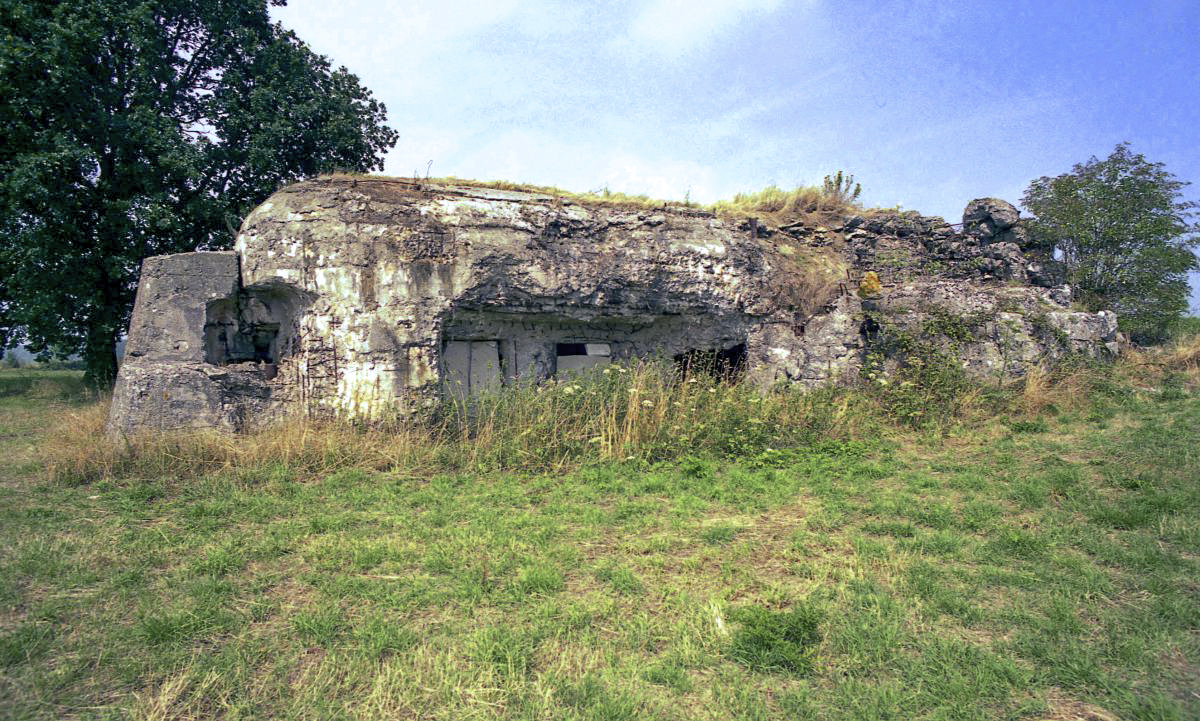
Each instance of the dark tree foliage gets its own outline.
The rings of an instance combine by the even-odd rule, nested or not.
[[[241,217],[281,185],[307,176],[339,169],[363,172],[382,168],[382,157],[398,136],[384,124],[387,110],[344,68],[334,69],[293,34],[269,20],[267,0],[0,0],[0,348],[23,342],[44,355],[82,353],[91,385],[103,388],[116,376],[115,342],[127,324],[142,258],[157,254],[228,247]]]
[[[1105,161],[1094,157],[1065,174],[1033,180],[1022,200],[1024,207],[1037,217],[1030,224],[1035,237],[1047,246],[1052,246],[1064,261],[1077,298],[1090,310],[1112,309],[1118,313],[1121,326],[1136,343],[1151,343],[1165,340],[1172,322],[1188,309],[1189,290],[1187,273],[1200,266],[1192,249],[1197,246],[1196,227],[1191,221],[1197,204],[1183,199],[1182,190],[1189,184],[1179,180],[1160,163],[1149,162],[1123,142]]]

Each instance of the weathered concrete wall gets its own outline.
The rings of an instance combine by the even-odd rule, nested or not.
[[[1115,320],[1109,315],[1073,313],[1053,261],[1030,244],[1013,207],[991,198],[971,202],[960,233],[940,218],[882,212],[825,226],[772,225],[760,219],[726,218],[693,208],[670,206],[651,209],[576,202],[536,193],[386,179],[337,178],[304,182],[278,192],[246,218],[233,254],[187,254],[147,263],[129,342],[139,353],[123,369],[113,413],[114,430],[202,424],[236,428],[286,410],[368,417],[430,404],[456,372],[485,382],[482,369],[450,370],[458,355],[477,347],[504,383],[554,373],[558,344],[607,343],[614,359],[651,356],[676,357],[695,351],[742,352],[748,377],[763,385],[786,382],[810,385],[856,377],[867,353],[871,325],[882,321],[913,332],[930,333],[929,318],[966,317],[974,334],[960,349],[965,369],[978,374],[1019,374],[1031,365],[1072,351],[1100,355],[1115,352]],[[863,299],[857,294],[858,279],[869,270],[883,277],[882,293]],[[160,393],[165,400],[187,396],[176,408],[155,406]]]
[[[239,429],[266,410],[271,391],[260,368],[219,365],[211,362],[211,331],[209,320],[211,308],[237,298],[240,289],[238,255],[233,252],[201,252],[154,257],[144,261],[122,367],[114,390],[109,426],[111,432],[126,432],[146,428],[160,429],[213,427]]]
[[[317,299],[302,319],[298,352],[279,366],[278,395],[321,408],[369,415],[382,408],[410,405],[433,396],[439,386],[441,345],[448,340],[503,340],[511,375],[551,373],[555,342],[611,342],[616,357],[680,354],[693,349],[722,349],[745,344],[751,373],[768,382],[776,379],[775,357],[802,355],[803,343],[794,330],[828,299],[799,299],[788,293],[798,278],[823,278],[825,286],[845,272],[839,255],[826,249],[804,247],[789,257],[771,243],[758,242],[749,226],[688,209],[651,210],[579,205],[550,196],[462,186],[425,187],[411,182],[366,180],[318,181],[283,190],[248,217],[238,241],[245,286],[282,280]]]
[[[127,358],[160,361],[203,362],[205,358],[205,331],[207,307],[210,302],[234,297],[239,289],[239,267],[237,254],[232,251],[181,254],[148,258],[143,262],[126,349]]]

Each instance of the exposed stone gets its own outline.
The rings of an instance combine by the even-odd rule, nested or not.
[[[1012,205],[1006,201],[995,198],[979,198],[971,201],[965,208],[962,220],[963,232],[968,235],[976,237],[990,239],[1016,225],[1019,219],[1019,211]]]
[[[689,359],[707,353],[743,368],[749,379],[766,387],[782,381],[810,386],[856,377],[868,351],[870,325],[880,318],[918,332],[930,317],[967,316],[975,324],[971,343],[959,343],[964,365],[973,373],[1014,375],[1069,352],[1106,355],[1116,334],[1113,316],[1069,312],[1069,289],[1026,286],[1054,275],[1024,254],[1016,210],[999,200],[972,201],[970,232],[957,233],[943,219],[880,211],[814,227],[799,221],[778,227],[756,218],[724,218],[699,209],[668,205],[655,209],[573,201],[531,192],[375,178],[337,178],[304,182],[279,191],[246,219],[233,252],[180,254],[147,260],[130,329],[129,349],[114,396],[111,431],[208,426],[239,429],[287,411],[368,418],[420,409],[444,394],[468,393],[616,360],[643,357]],[[867,278],[877,293],[862,301],[856,292]]]
[[[1018,377],[1037,365],[1050,365],[1072,352],[1099,359],[1108,359],[1116,356],[1116,315],[1110,312],[1092,313],[1070,311],[1043,289],[1029,286],[991,286],[980,288],[961,280],[944,279],[911,284],[896,288],[880,298],[863,301],[875,327],[887,327],[930,342],[957,357],[966,371],[976,377]]]
[[[244,430],[253,422],[266,419],[273,409],[270,402],[272,388],[263,367],[251,364],[223,367],[203,363],[181,362],[150,362],[142,360],[123,363],[114,392],[109,425],[110,432],[126,433],[143,429],[221,428],[229,430]]]

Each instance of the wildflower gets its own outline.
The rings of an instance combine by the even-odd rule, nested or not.
[[[563,393],[567,395],[572,395],[575,391],[574,386],[567,386],[563,388]]]
[[[645,407],[653,407],[654,404],[652,400],[647,399],[642,401],[642,405]]]
[[[618,367],[618,372],[623,374],[628,372],[627,368],[622,367]]]
[[[597,436],[589,439],[588,443],[601,443],[603,439],[599,436]]]
[[[602,372],[604,375],[608,375],[612,372],[610,368],[604,368]]]
[[[709,388],[708,391],[710,394],[714,394],[716,393],[716,389],[714,388]]]

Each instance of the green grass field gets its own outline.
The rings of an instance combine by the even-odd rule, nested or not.
[[[996,412],[917,431],[881,420],[783,447],[587,460],[524,473],[508,465],[426,464],[417,469],[336,463],[333,470],[279,460],[231,463],[202,472],[152,475],[133,463],[98,477],[51,478],[44,455],[67,414],[89,408],[70,372],[0,371],[0,678],[0,718],[273,719],[1155,719],[1200,719],[1200,396],[1189,384],[1108,383],[1084,402],[1036,413]]]

